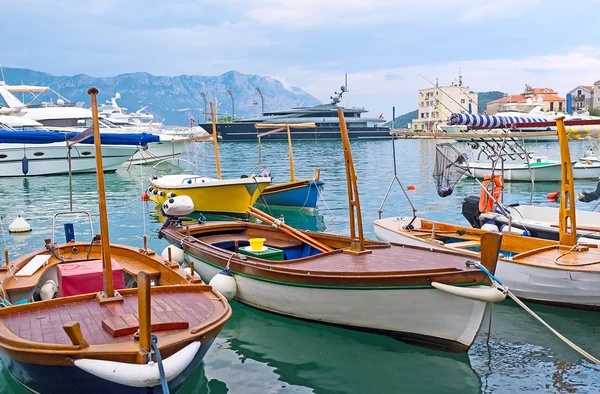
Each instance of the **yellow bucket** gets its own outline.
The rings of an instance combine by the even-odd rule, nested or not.
[[[263,248],[264,242],[267,240],[264,238],[252,238],[248,240],[250,244],[251,249],[257,251],[262,250]]]

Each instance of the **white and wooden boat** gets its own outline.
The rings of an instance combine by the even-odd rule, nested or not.
[[[231,313],[227,300],[209,286],[204,285],[198,277],[183,271],[176,262],[158,256],[144,245],[142,249],[110,244],[103,173],[97,171],[101,234],[90,243],[72,241],[56,246],[53,238],[47,240],[44,248],[9,262],[5,251],[6,264],[0,268],[0,357],[9,373],[23,386],[35,393],[164,393],[178,390],[199,366],[205,354]],[[96,157],[98,168],[102,168],[100,137],[97,119],[96,99],[97,89],[91,87]]]
[[[480,270],[466,264],[466,260],[477,260],[473,254],[453,251],[433,251],[428,247],[415,247],[364,240],[356,178],[342,110],[339,113],[349,194],[351,233],[349,237],[318,232],[298,231],[255,208],[250,208],[249,213],[265,224],[242,222],[209,222],[184,226],[173,220],[160,232],[168,241],[181,246],[195,269],[205,280],[220,281],[223,275],[229,275],[228,293],[238,301],[263,310],[303,319],[384,334],[404,340],[464,352],[472,345],[484,317],[486,302],[503,300],[504,294],[489,284],[488,277]],[[490,271],[495,269],[501,235],[488,233],[485,237],[481,263]],[[265,246],[257,250],[247,247],[254,238],[263,238]]]
[[[504,234],[500,250],[503,257],[498,260],[496,274],[513,293],[521,298],[537,302],[583,309],[600,309],[600,249],[591,236],[577,238],[580,217],[585,218],[579,211],[576,216],[574,201],[565,195],[574,196],[572,177],[572,170],[566,134],[562,118],[557,120],[561,151],[562,165],[567,169],[562,180],[562,193],[560,210],[533,209],[547,225],[550,216],[555,215],[559,242],[511,233],[518,223],[517,215],[513,214],[512,227]],[[414,246],[421,246],[441,251],[469,249],[475,255],[480,251],[481,236],[487,232],[480,229],[428,220],[418,217],[392,217],[375,221],[375,234],[379,240]],[[531,230],[534,226],[524,226]],[[501,217],[497,214],[496,221]]]

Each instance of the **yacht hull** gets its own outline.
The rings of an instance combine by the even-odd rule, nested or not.
[[[216,125],[217,133],[221,135],[223,141],[249,141],[256,142],[258,133],[253,123],[220,123]],[[290,133],[293,140],[337,140],[341,139],[339,125],[335,124],[325,126],[319,125],[312,129],[291,129]],[[390,129],[386,127],[381,127],[353,126],[348,123],[348,135],[350,139],[381,139],[390,138]],[[287,141],[287,133],[275,133],[261,138],[261,141],[270,140],[276,140]],[[212,124],[206,123],[200,125],[212,135]]]
[[[64,143],[47,144],[24,145],[14,144],[0,144],[0,177],[12,177],[35,176],[69,174],[68,149]],[[71,173],[96,173],[95,153],[93,145],[76,145],[71,148]],[[133,146],[106,146],[102,146],[104,172],[114,172],[136,152],[137,148]],[[24,165],[23,157],[27,157],[27,166]]]
[[[179,139],[174,139],[167,136],[161,135],[161,141],[147,144],[147,149],[140,148],[126,163],[129,164],[149,164],[158,162],[158,161],[170,158],[177,158],[180,154],[186,150],[189,139],[185,138]]]

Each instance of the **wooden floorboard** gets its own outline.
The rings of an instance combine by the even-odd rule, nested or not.
[[[84,338],[92,345],[96,345],[124,342],[131,340],[131,334],[120,337],[112,337],[102,326],[102,320],[110,317],[133,315],[137,317],[137,296],[133,295],[124,296],[124,302],[100,305],[95,300],[91,300],[3,316],[1,320],[9,330],[19,337],[36,342],[52,344],[71,344],[62,326],[70,321],[79,321]],[[214,312],[214,306],[205,294],[194,293],[161,293],[152,295],[152,322],[187,322],[189,327],[193,327],[207,320]],[[156,333],[171,333],[178,330],[170,330]]]

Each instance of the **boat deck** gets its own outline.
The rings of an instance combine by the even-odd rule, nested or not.
[[[79,322],[83,336],[90,345],[98,345],[128,342],[132,340],[132,335],[124,333],[137,331],[138,301],[137,295],[124,295],[124,302],[119,302],[100,304],[94,299],[88,299],[83,301],[9,314],[0,317],[0,321],[13,333],[22,339],[47,344],[62,344],[69,345],[72,344],[63,328],[66,323],[73,321]],[[194,291],[188,292],[164,293],[153,294],[151,298],[151,323],[154,331],[161,329],[165,330],[156,332],[158,336],[166,333],[171,334],[191,328],[209,320],[215,314],[215,308],[213,302],[207,295]],[[113,336],[110,331],[116,332]]]
[[[513,257],[512,261],[522,264],[547,268],[580,272],[596,272],[600,273],[600,248],[589,247],[589,250],[580,252],[575,250],[571,251],[571,247],[565,246],[555,246],[538,249],[523,253]]]
[[[351,275],[390,274],[408,275],[412,273],[435,272],[448,272],[473,271],[474,269],[466,266],[465,263],[468,257],[463,255],[456,255],[417,248],[398,246],[393,245],[389,247],[371,249],[371,253],[356,255],[341,252],[326,254],[317,259],[292,260],[271,264],[279,268],[283,267],[299,271],[308,271],[312,274],[338,274],[343,273]]]

